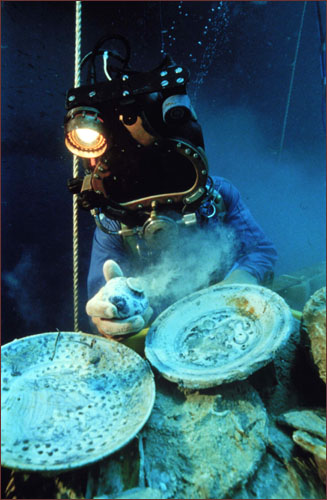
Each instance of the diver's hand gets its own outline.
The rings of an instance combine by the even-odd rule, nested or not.
[[[218,283],[219,285],[236,284],[240,283],[241,284],[258,284],[257,280],[253,275],[246,271],[241,269],[234,269],[228,277]]]
[[[106,337],[116,337],[138,332],[146,326],[152,315],[153,311],[149,304],[142,288],[138,280],[133,278],[125,278],[119,265],[112,260],[107,260],[104,264],[103,271],[107,284],[99,290],[96,295],[89,300],[86,305],[86,311],[101,334]]]

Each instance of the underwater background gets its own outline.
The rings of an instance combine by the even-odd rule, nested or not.
[[[228,178],[240,191],[243,198],[266,233],[275,243],[279,257],[275,270],[276,276],[319,264],[325,260],[325,173],[326,159],[325,136],[325,101],[322,80],[320,26],[325,34],[326,2],[302,1],[244,2],[230,1],[216,2],[198,1],[100,2],[82,1],[82,56],[89,52],[100,37],[109,33],[119,33],[129,38],[132,48],[131,67],[137,70],[151,70],[160,63],[165,51],[179,64],[187,66],[192,73],[188,91],[202,126],[211,173]],[[63,131],[65,95],[74,82],[75,2],[37,1],[2,1],[1,6],[1,69],[2,213],[2,343],[31,334],[58,330],[73,331],[72,197],[65,185],[72,176],[72,156],[65,147]],[[79,210],[79,287],[80,329],[90,331],[85,311],[86,280],[94,226],[93,217]],[[286,112],[293,67],[294,76],[287,117]],[[301,39],[296,58],[296,46]]]

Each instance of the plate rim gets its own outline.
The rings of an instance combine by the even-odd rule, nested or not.
[[[272,360],[277,351],[279,351],[288,340],[291,333],[294,328],[294,319],[291,312],[291,309],[282,296],[272,290],[261,285],[253,284],[235,284],[222,285],[216,284],[204,289],[199,290],[180,299],[162,312],[151,325],[145,340],[145,354],[151,365],[154,368],[165,378],[170,381],[176,383],[182,387],[194,389],[202,389],[214,387],[226,383],[234,382],[236,380],[243,380]],[[280,340],[273,350],[259,352],[260,356],[251,363],[251,372],[243,373],[234,368],[229,373],[228,379],[225,372],[220,372],[214,368],[210,368],[205,372],[212,377],[216,376],[215,380],[207,381],[200,377],[198,372],[191,372],[191,368],[184,374],[175,371],[173,367],[161,360],[154,348],[157,346],[151,345],[158,329],[161,326],[156,324],[160,321],[164,324],[165,319],[182,304],[188,303],[191,300],[196,300],[197,296],[205,295],[213,291],[223,292],[235,289],[247,291],[260,291],[262,296],[269,294],[275,301],[283,306],[283,314],[285,329],[284,333]]]

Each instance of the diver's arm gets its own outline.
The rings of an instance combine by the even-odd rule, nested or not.
[[[136,314],[132,313],[121,319],[117,314],[117,308],[106,300],[103,300],[103,294],[104,286],[111,278],[124,275],[126,273],[128,277],[131,270],[130,260],[120,235],[108,234],[102,231],[97,227],[94,233],[88,279],[88,301],[86,305],[86,311],[90,319],[90,324],[91,328],[94,333],[99,333],[108,338],[113,338],[118,339],[124,335],[137,332],[143,328],[148,322],[153,312],[150,305],[143,314]],[[116,220],[106,219],[105,224],[107,228],[113,231],[119,231],[120,225]],[[117,298],[121,292],[118,286],[116,297]]]
[[[219,190],[224,199],[227,211],[225,219],[225,223],[229,225],[235,229],[240,240],[241,246],[235,264],[225,278],[223,282],[236,282],[242,279],[242,282],[251,282],[253,277],[259,285],[265,281],[267,275],[272,273],[277,257],[277,253],[275,247],[272,242],[268,239],[260,226],[256,221],[248,208],[242,200],[239,191],[228,181],[223,179],[219,185]]]
[[[88,292],[88,298],[93,297],[106,282],[102,271],[105,261],[111,259],[121,266],[124,272],[128,274],[129,269],[127,269],[128,260],[126,255],[126,251],[123,242],[122,237],[118,235],[110,235],[104,232],[97,227],[94,232],[87,282]],[[106,219],[106,228],[115,231],[120,231],[120,226],[119,222],[111,219]]]
[[[227,277],[223,280],[219,282],[220,285],[237,284],[237,283],[246,284],[258,284],[258,281],[254,275],[249,272],[244,270],[240,268],[238,268],[233,271],[229,273]]]

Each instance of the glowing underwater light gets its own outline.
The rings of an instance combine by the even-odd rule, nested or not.
[[[103,125],[103,121],[99,116],[99,112],[94,108],[81,107],[73,109],[67,114],[65,126],[65,143],[67,148],[74,154],[80,157],[87,158],[95,158],[101,156],[106,150],[108,145]]]

